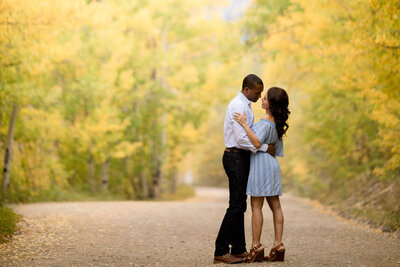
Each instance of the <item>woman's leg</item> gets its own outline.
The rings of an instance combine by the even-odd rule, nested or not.
[[[264,201],[264,197],[251,197],[252,220],[252,247],[253,247],[260,243],[260,240],[263,222],[263,218],[262,209]]]
[[[269,206],[273,214],[273,221],[274,225],[275,237],[273,247],[279,245],[282,241],[283,228],[284,220],[283,214],[280,203],[279,196],[271,196],[266,198]]]

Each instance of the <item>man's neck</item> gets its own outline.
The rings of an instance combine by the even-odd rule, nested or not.
[[[240,91],[241,95],[242,95],[242,99],[251,106],[251,102],[243,92],[244,91]]]

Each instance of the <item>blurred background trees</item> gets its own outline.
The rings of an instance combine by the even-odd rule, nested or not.
[[[72,199],[81,194],[85,196],[106,196],[133,199],[159,198],[179,191],[183,182],[219,186],[227,184],[221,161],[223,148],[223,122],[227,103],[239,92],[243,77],[249,73],[256,73],[264,80],[265,88],[280,86],[289,91],[291,115],[288,136],[285,142],[285,157],[281,161],[285,187],[337,206],[346,213],[366,216],[375,223],[384,223],[398,229],[399,219],[400,113],[399,66],[400,38],[399,1],[284,0],[263,0],[241,1],[249,5],[244,9],[235,10],[238,1],[202,1],[198,0],[136,1],[120,0],[98,1],[49,1],[5,0],[0,3],[0,159],[4,163],[3,184],[4,196],[10,201],[27,201]],[[252,106],[258,118],[262,111],[258,102]],[[13,110],[17,120],[12,124]]]
[[[400,195],[400,152],[399,148],[400,132],[400,93],[399,86],[400,24],[399,17],[400,5],[398,1],[311,1],[303,0],[281,1],[254,1],[245,19],[245,28],[248,35],[248,45],[261,55],[262,61],[266,63],[264,76],[268,82],[280,84],[289,91],[293,111],[287,141],[288,145],[283,170],[289,171],[285,181],[287,185],[306,195],[318,198],[326,203],[337,205],[343,213],[350,215],[364,215],[373,223],[385,223],[393,229],[400,229],[400,207],[397,203]]]
[[[208,117],[208,103],[215,97],[211,94],[216,88],[204,88],[205,84],[212,82],[216,77],[209,78],[209,66],[228,61],[229,51],[239,40],[226,21],[219,15],[221,7],[202,1],[118,1],[77,1],[70,3],[59,1],[2,1],[0,9],[1,15],[1,56],[0,125],[2,161],[11,166],[11,179],[4,182],[3,189],[10,201],[30,201],[44,199],[61,198],[70,192],[107,193],[133,198],[160,198],[162,191],[176,193],[179,165],[192,146],[200,142],[197,131]],[[13,149],[6,156],[7,134],[14,124],[10,123],[13,107],[16,114]],[[230,42],[224,43],[228,34],[232,35]]]

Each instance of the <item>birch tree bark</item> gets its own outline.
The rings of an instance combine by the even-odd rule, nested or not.
[[[10,172],[11,168],[12,152],[13,141],[14,137],[14,133],[16,118],[18,110],[18,104],[14,103],[9,125],[9,126],[6,143],[5,151],[4,168],[3,175],[2,192],[4,197],[6,197],[8,188],[10,183]]]

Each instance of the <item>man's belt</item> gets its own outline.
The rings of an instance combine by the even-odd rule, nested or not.
[[[242,153],[248,152],[247,150],[241,149],[234,147],[230,148],[225,148],[226,153],[227,152]]]

